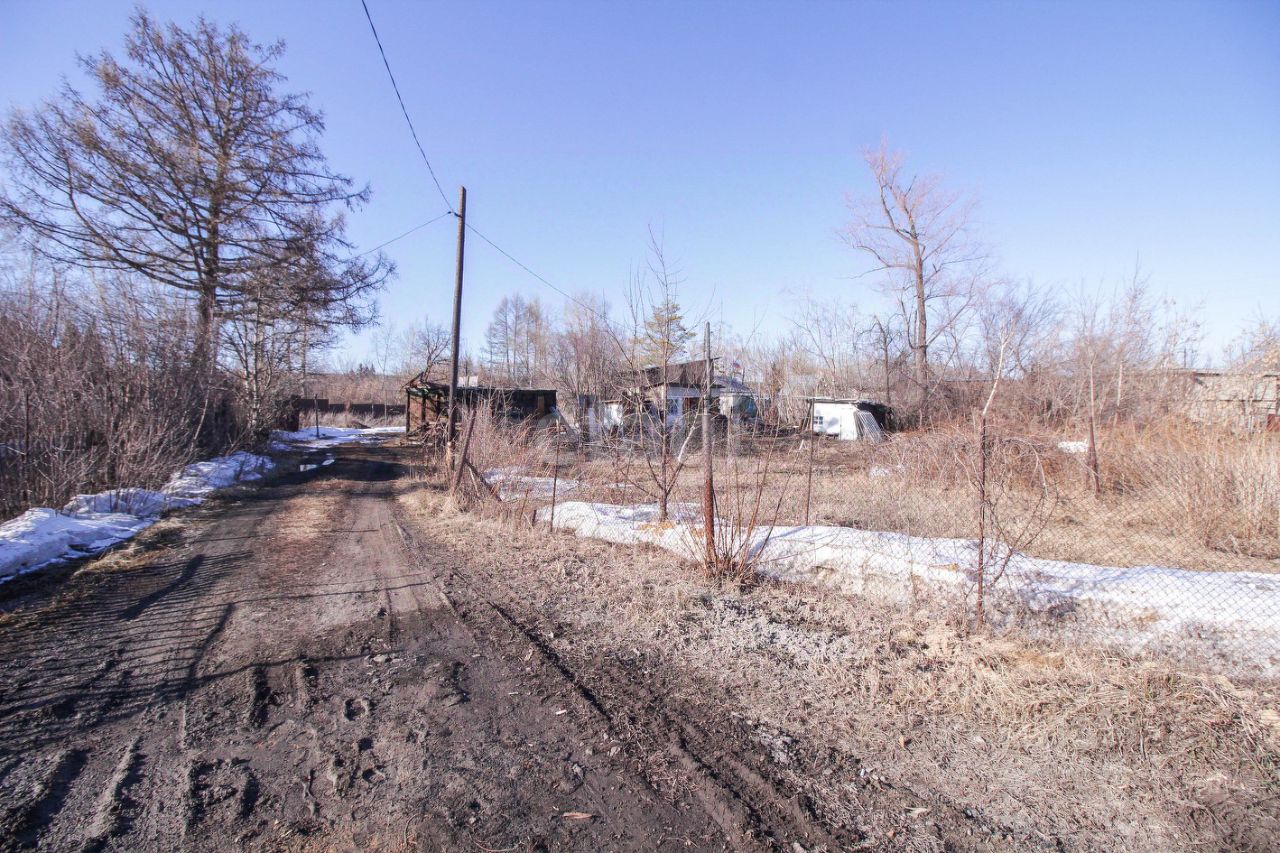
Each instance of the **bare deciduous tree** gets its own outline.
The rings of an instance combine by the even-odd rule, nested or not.
[[[446,363],[451,343],[450,330],[443,325],[424,319],[401,332],[401,363],[398,367],[398,372],[406,379],[421,372],[429,376]]]
[[[369,190],[330,170],[316,142],[324,122],[303,96],[278,92],[283,77],[271,67],[283,52],[283,44],[257,45],[239,28],[221,29],[202,18],[191,29],[159,25],[143,12],[134,15],[122,62],[106,52],[79,60],[99,91],[91,98],[65,82],[58,96],[32,112],[15,112],[0,135],[11,167],[7,189],[0,196],[0,216],[29,236],[32,246],[59,261],[86,267],[130,272],[196,296],[199,342],[193,361],[205,363],[214,352],[217,318],[223,311],[256,313],[264,274],[287,278],[316,316],[345,305],[378,287],[392,271],[382,255],[350,258],[343,216],[332,209],[365,201]]]
[[[670,496],[686,460],[684,447],[679,448],[673,457],[672,443],[677,421],[683,426],[683,413],[671,413],[668,397],[672,365],[685,355],[694,335],[689,329],[678,301],[679,274],[668,262],[661,240],[651,230],[650,237],[648,273],[652,280],[651,284],[643,277],[638,278],[628,299],[634,333],[631,344],[631,370],[638,376],[646,375],[645,368],[656,368],[659,381],[650,391],[653,397],[645,402],[654,409],[658,448],[658,464],[645,452],[644,459],[659,507],[659,520],[667,521]],[[686,431],[686,445],[692,431]]]
[[[929,398],[935,378],[930,369],[930,347],[956,325],[980,292],[987,254],[970,233],[972,204],[957,193],[944,189],[939,176],[918,176],[905,172],[903,156],[882,146],[865,154],[876,188],[868,198],[850,198],[849,206],[854,218],[843,234],[851,247],[870,256],[876,265],[867,274],[884,274],[882,289],[897,302],[914,362],[914,379],[919,397],[918,414],[923,422],[930,418]]]

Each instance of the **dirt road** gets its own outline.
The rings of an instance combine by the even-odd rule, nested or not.
[[[95,567],[13,602],[0,630],[0,848],[65,850],[282,849],[836,849],[856,844],[856,832],[820,822],[806,804],[756,771],[757,757],[727,734],[711,709],[703,720],[667,707],[642,675],[611,680],[607,689],[587,687],[526,624],[528,615],[486,593],[495,578],[471,572],[463,559],[423,537],[397,510],[396,493],[432,485],[408,479],[394,448],[340,449],[335,464],[287,476],[208,505],[185,518],[148,557]],[[681,785],[657,786],[645,770],[652,749],[681,774]]]

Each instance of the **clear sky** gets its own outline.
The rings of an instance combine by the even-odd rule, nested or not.
[[[870,309],[879,303],[868,282],[849,280],[864,265],[835,235],[846,220],[845,194],[869,189],[860,151],[886,137],[920,171],[942,171],[951,186],[977,194],[981,232],[996,249],[1003,272],[1071,290],[1117,284],[1140,260],[1154,287],[1185,306],[1198,306],[1215,349],[1259,312],[1280,315],[1280,2],[926,3],[368,2],[420,135],[450,198],[465,182],[473,225],[566,291],[602,291],[619,305],[632,269],[643,262],[649,225],[660,231],[685,280],[681,301],[695,314],[710,308],[739,330],[784,328],[799,293],[844,297]],[[373,184],[373,201],[351,219],[351,233],[364,249],[395,236],[445,209],[409,137],[358,1],[171,0],[147,4],[155,16],[186,22],[202,11],[217,21],[236,21],[257,39],[288,42],[281,70],[326,113],[325,148],[337,169]],[[0,0],[0,106],[26,106],[53,92],[62,74],[74,75],[73,54],[119,45],[133,3]],[[447,218],[387,248],[401,272],[381,299],[384,316],[400,325],[423,316],[448,323],[453,273],[454,225]],[[502,294],[518,291],[558,308],[563,299],[473,238],[468,247],[464,336],[478,345],[490,311]],[[368,354],[367,338],[344,344],[351,358]]]

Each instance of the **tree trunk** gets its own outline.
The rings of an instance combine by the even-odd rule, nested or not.
[[[193,355],[194,367],[199,371],[203,371],[216,354],[216,313],[217,291],[216,284],[203,283],[199,293],[197,323],[197,338]]]
[[[926,299],[923,263],[918,242],[915,246],[916,258],[915,280],[917,321],[917,339],[914,347],[916,380],[920,388],[920,419],[922,424],[927,423],[929,416],[929,400],[928,339],[928,322],[926,312]]]

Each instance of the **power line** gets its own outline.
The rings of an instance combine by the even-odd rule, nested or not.
[[[405,119],[418,150],[441,197],[450,213],[456,213],[443,190],[420,140],[409,114],[376,29],[366,2],[361,0],[362,6],[376,43]]]
[[[517,266],[552,290],[581,307],[607,324],[611,322],[608,318],[598,312],[595,308],[560,288],[516,258],[478,230],[468,222],[466,228],[473,233]]]
[[[419,138],[400,91],[374,23],[366,0],[361,0],[362,6],[403,114],[414,141],[436,187],[447,208],[447,213],[438,216],[356,257],[371,253],[424,227],[449,214],[458,215],[445,194]],[[563,290],[533,270],[475,228],[470,223],[466,223],[466,228],[527,273],[555,292],[578,305],[607,324],[611,321],[591,306]]]
[[[372,253],[404,238],[446,217],[455,214],[451,209],[413,227],[397,236],[390,239],[372,248],[358,254],[352,256],[347,260],[354,260]]]
[[[445,194],[419,138],[400,91],[366,1],[360,1],[401,109],[414,141],[440,196],[447,208],[447,212],[417,226],[394,238],[355,257],[361,257],[400,239],[428,225],[449,214],[458,215]],[[607,324],[611,321],[588,304],[558,287],[519,260],[470,224],[466,222],[466,228],[527,273],[552,290],[581,307]]]

